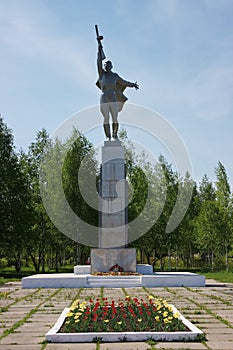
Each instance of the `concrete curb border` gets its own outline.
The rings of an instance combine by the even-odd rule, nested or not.
[[[196,341],[198,336],[204,333],[184,317],[184,316],[180,314],[180,318],[185,326],[190,329],[190,332],[137,332],[117,332],[75,333],[58,333],[64,321],[69,310],[69,308],[65,308],[55,324],[51,329],[46,335],[46,339],[48,342],[59,343],[86,343],[93,342],[93,338],[97,337],[102,338],[102,342],[119,342],[122,338],[126,337],[128,341],[134,342],[135,341],[145,341],[149,338],[158,341]],[[173,313],[179,312],[172,304]]]

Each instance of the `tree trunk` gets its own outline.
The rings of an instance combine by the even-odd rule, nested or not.
[[[29,267],[29,261],[28,256],[26,253],[25,262],[25,266],[28,267]]]
[[[211,271],[215,270],[214,269],[214,253],[212,248],[211,253]]]
[[[225,257],[226,255],[225,260],[226,271],[230,270],[229,269],[228,258],[228,246],[226,240],[225,243]]]
[[[171,271],[171,256],[170,247],[168,247],[168,271]]]
[[[42,260],[42,273],[45,273],[45,255],[43,251]]]
[[[211,265],[210,260],[210,251],[208,251],[208,255],[207,258],[209,269]]]
[[[15,262],[14,267],[15,265],[16,272],[21,273],[22,271],[22,263],[20,254],[18,253],[15,258]]]
[[[177,272],[178,266],[178,255],[177,250],[176,248],[175,262],[175,268]]]
[[[189,261],[190,259],[189,267],[193,267],[193,260],[192,247],[190,243],[189,252]]]
[[[151,265],[150,264],[150,253],[147,253],[147,264]]]
[[[80,265],[80,259],[81,261],[80,256],[80,250],[79,245],[77,242],[76,255],[76,261],[77,265]]]
[[[163,271],[163,258],[161,253],[160,256],[160,270]]]
[[[33,266],[34,264],[35,272],[38,273],[39,271],[40,265],[40,261],[37,262],[37,260],[35,256],[34,256],[30,250],[29,249],[29,254],[32,260]]]
[[[140,263],[143,264],[143,252],[141,248],[140,251]]]
[[[56,251],[55,264],[55,270],[57,274],[59,271],[59,249],[60,248],[56,247]]]

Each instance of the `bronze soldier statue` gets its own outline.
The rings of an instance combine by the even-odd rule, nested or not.
[[[105,58],[101,41],[104,37],[99,35],[97,26],[95,26],[96,30],[98,45],[98,50],[97,65],[99,78],[96,84],[101,90],[102,92],[100,100],[100,109],[102,114],[104,118],[104,129],[106,137],[111,141],[111,136],[109,120],[111,114],[112,120],[112,136],[114,139],[118,139],[117,135],[119,126],[118,121],[118,114],[122,109],[125,102],[126,102],[127,98],[123,93],[126,87],[133,87],[137,90],[139,87],[137,82],[133,83],[125,80],[120,77],[117,73],[112,72],[113,65],[111,61],[106,61],[103,68],[102,62]]]

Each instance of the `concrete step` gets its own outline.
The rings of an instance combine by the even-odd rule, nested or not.
[[[88,276],[86,282],[90,287],[102,287],[100,286],[109,287],[121,287],[127,286],[134,287],[141,286],[141,276]]]

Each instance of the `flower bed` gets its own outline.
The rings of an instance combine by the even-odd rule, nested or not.
[[[202,332],[194,326],[181,315],[174,306],[170,305],[164,300],[154,298],[150,295],[147,300],[135,298],[132,299],[127,296],[124,301],[120,300],[117,303],[113,300],[110,301],[106,298],[86,301],[81,303],[78,300],[73,303],[70,309],[65,309],[57,323],[53,328],[46,336],[47,341],[60,342],[91,342],[95,338],[101,338],[105,341],[120,341],[121,337],[130,341],[139,340],[145,340],[151,337],[156,340],[195,340]]]
[[[98,299],[94,301],[90,299],[88,304],[87,302],[79,303],[79,301],[74,302],[66,316],[66,320],[61,329],[60,332],[68,333],[87,332],[118,332],[126,329],[131,332],[140,331],[185,331],[185,326],[179,318],[179,313],[173,314],[173,308],[163,300],[156,300],[152,297],[149,297],[147,303],[142,299],[135,298],[133,299],[126,297],[124,301],[119,300],[117,305],[113,299],[110,303],[106,297],[101,300]]]

